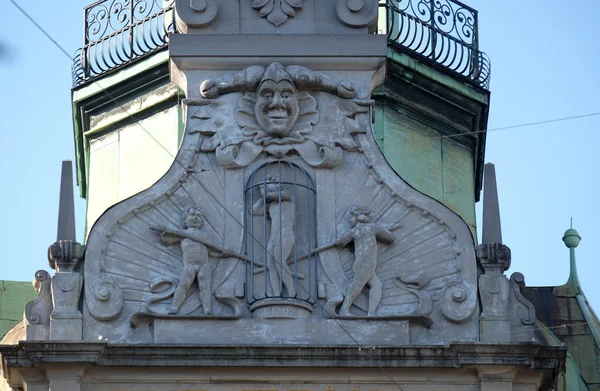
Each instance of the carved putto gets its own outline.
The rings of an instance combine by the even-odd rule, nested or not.
[[[366,285],[369,284],[369,299],[367,313],[368,316],[375,316],[382,294],[382,282],[375,272],[377,265],[378,252],[377,243],[379,241],[388,244],[394,243],[395,238],[388,228],[375,224],[371,222],[371,212],[368,208],[354,207],[350,213],[350,226],[352,227],[336,240],[335,244],[339,247],[343,248],[350,243],[354,243],[354,248],[355,258],[353,266],[353,277],[345,295],[340,311],[340,315],[345,316],[351,316],[350,307]]]

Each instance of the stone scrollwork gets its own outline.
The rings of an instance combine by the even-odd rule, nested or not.
[[[522,294],[525,284],[525,278],[522,273],[516,272],[510,276],[510,290],[509,299],[511,331],[511,338],[512,342],[530,342],[535,339],[534,326],[536,319],[535,308],[532,303],[525,298]]]
[[[114,282],[104,277],[91,286],[87,291],[87,305],[90,313],[95,319],[103,321],[109,321],[116,318],[120,314],[123,309],[123,293],[120,287]]]
[[[420,273],[418,274],[403,274],[396,277],[393,281],[396,286],[401,289],[412,294],[417,297],[418,301],[417,307],[414,310],[410,315],[415,316],[423,316],[427,317],[433,310],[433,298],[431,293],[424,289],[429,283],[431,279],[428,275]]]
[[[439,304],[442,313],[445,318],[454,323],[463,323],[473,316],[477,303],[477,297],[472,293],[476,291],[473,288],[469,289],[462,281],[452,281],[444,286],[440,294]]]
[[[268,21],[277,27],[286,22],[289,17],[294,17],[297,11],[303,7],[303,0],[253,0],[252,7],[259,11],[261,17],[266,17]]]
[[[218,12],[218,0],[176,0],[176,8],[178,19],[189,27],[202,27],[208,25],[215,19]]]
[[[51,278],[48,272],[44,270],[40,270],[35,273],[33,285],[39,295],[33,300],[27,303],[25,307],[24,317],[24,321],[26,329],[26,340],[43,340],[48,339],[49,335],[50,320],[50,316],[53,310],[51,288]]]
[[[337,10],[338,16],[342,22],[348,26],[357,28],[369,26],[376,22],[379,9],[377,0],[337,0]]]
[[[343,156],[343,150],[357,148],[352,136],[357,130],[353,123],[357,114],[369,109],[348,100],[356,97],[355,87],[350,81],[333,82],[326,77],[301,66],[291,66],[285,67],[278,63],[272,63],[267,69],[257,66],[249,67],[229,79],[220,81],[206,80],[200,85],[200,93],[204,98],[215,99],[224,94],[235,92],[242,92],[235,111],[235,120],[240,130],[233,129],[211,130],[204,125],[201,130],[196,130],[192,127],[191,133],[199,132],[211,137],[202,144],[201,152],[215,152],[217,159],[222,166],[230,168],[244,167],[251,163],[262,153],[279,158],[291,153],[297,153],[311,166],[321,168],[331,168],[339,164]],[[338,108],[345,113],[347,124],[339,134],[317,134],[314,128],[319,122],[320,117],[316,99],[307,91],[321,91],[337,95],[342,99]],[[213,115],[209,108],[203,107],[191,116],[201,121],[209,121]]]
[[[511,290],[510,295],[511,307],[514,312],[522,314],[521,316],[518,316],[519,320],[522,325],[533,325],[536,319],[535,312],[535,308],[532,303],[527,300],[522,294],[521,291],[525,286],[525,279],[523,274],[519,272],[516,272],[511,275],[510,280]]]

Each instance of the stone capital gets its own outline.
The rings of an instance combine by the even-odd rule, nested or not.
[[[48,250],[48,255],[49,265],[58,272],[62,272],[73,273],[81,259],[83,258],[85,250],[85,246],[72,240],[59,240],[51,245]]]
[[[511,260],[511,252],[509,247],[500,243],[487,243],[477,246],[477,257],[480,263],[486,272],[497,272],[502,273],[510,268]]]

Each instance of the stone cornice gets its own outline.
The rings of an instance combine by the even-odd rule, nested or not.
[[[101,342],[44,342],[22,341],[17,345],[0,345],[3,369],[38,367],[47,364],[71,364],[100,366],[173,367],[199,366],[204,367],[230,366],[245,367],[257,366],[264,367],[373,367],[406,368],[424,367],[455,368],[477,365],[515,365],[538,369],[563,370],[566,356],[567,347],[552,347],[533,344],[494,344],[464,343],[441,346],[386,347],[356,346],[337,347],[321,346],[247,346],[151,345],[130,345]]]

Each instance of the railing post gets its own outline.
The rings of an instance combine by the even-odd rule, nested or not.
[[[84,42],[82,50],[80,54],[80,60],[83,72],[83,81],[90,77],[88,55],[88,48],[87,46],[89,42],[88,33],[88,16],[89,8],[86,7],[84,10]]]
[[[437,36],[435,22],[435,0],[430,0],[430,13],[431,11],[430,21],[431,31],[430,29],[431,39],[431,51],[432,49],[431,58],[434,62],[436,59],[435,51],[436,51]]]
[[[472,66],[472,80],[478,80],[480,73],[480,65],[479,61],[480,61],[478,41],[478,15],[477,11],[473,11],[474,23],[474,30],[473,43]]]

